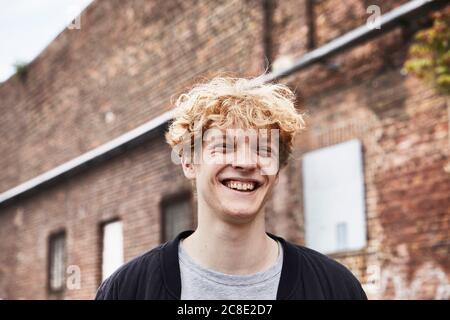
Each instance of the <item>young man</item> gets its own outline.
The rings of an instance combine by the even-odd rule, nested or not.
[[[182,94],[176,102],[174,117],[165,138],[180,158],[184,175],[192,181],[198,203],[196,231],[184,231],[173,240],[155,248],[125,264],[103,283],[98,290],[96,299],[366,299],[366,295],[357,279],[344,266],[325,256],[308,248],[290,243],[282,238],[266,232],[264,206],[278,180],[279,172],[286,164],[292,151],[294,136],[304,128],[303,116],[295,109],[295,94],[285,85],[263,83],[260,77],[252,79],[217,77],[206,83],[197,85],[186,94]]]

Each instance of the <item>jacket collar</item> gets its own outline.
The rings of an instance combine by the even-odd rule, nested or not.
[[[175,299],[180,300],[181,296],[181,280],[178,256],[178,248],[180,240],[186,238],[195,231],[189,230],[180,233],[174,240],[168,242],[162,247],[161,256],[161,264],[164,283],[170,294]],[[297,285],[300,277],[299,260],[295,246],[283,239],[268,232],[267,235],[281,243],[283,247],[283,263],[279,285],[277,293],[277,300],[284,300],[289,299]]]

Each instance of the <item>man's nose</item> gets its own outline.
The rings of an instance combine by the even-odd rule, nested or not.
[[[256,155],[251,149],[248,145],[246,146],[238,146],[233,154],[232,165],[235,168],[245,169],[248,170],[253,169],[257,167],[257,160]]]

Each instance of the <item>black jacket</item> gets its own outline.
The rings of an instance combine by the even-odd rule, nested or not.
[[[292,244],[281,238],[268,233],[269,236],[281,242],[284,251],[282,271],[277,294],[277,300],[306,299],[367,299],[366,295],[358,281],[349,270],[342,265],[326,256],[308,248]],[[184,231],[173,240],[157,247],[123,265],[100,285],[95,298],[99,300],[114,299],[137,299],[141,300],[180,299],[181,291],[181,282],[178,255],[178,247],[180,239],[185,238],[194,231]]]

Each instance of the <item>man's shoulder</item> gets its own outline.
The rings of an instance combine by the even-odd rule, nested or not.
[[[325,291],[330,293],[331,297],[340,298],[358,298],[365,299],[367,298],[358,279],[354,275],[346,266],[326,255],[307,247],[291,243],[295,250],[299,259],[300,271],[302,273],[304,281],[317,281]]]
[[[164,245],[160,245],[132,259],[117,269],[111,276],[111,278],[118,279],[132,275],[136,275],[153,271],[157,267],[159,267],[160,253]]]
[[[160,265],[160,258],[162,249],[164,244],[156,247],[132,259],[121,266],[106,279],[102,283],[98,289],[96,295],[96,299],[107,299],[122,298],[119,296],[130,296],[134,293],[141,280],[148,279],[152,274],[154,278],[159,273]]]
[[[305,258],[307,262],[312,263],[316,266],[321,267],[332,274],[336,274],[340,276],[345,275],[354,278],[354,277],[350,270],[345,266],[339,262],[328,256],[324,254],[310,248],[303,246],[299,245],[295,245],[299,256]]]

